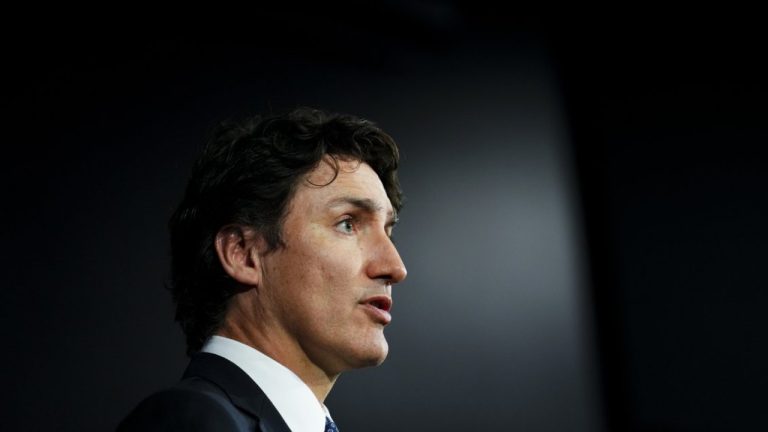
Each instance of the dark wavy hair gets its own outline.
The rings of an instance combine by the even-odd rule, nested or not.
[[[270,253],[283,245],[281,237],[282,223],[289,203],[299,182],[327,156],[335,163],[338,176],[338,159],[365,162],[377,173],[396,212],[402,207],[402,195],[397,174],[399,151],[393,139],[370,121],[348,115],[326,113],[318,109],[299,108],[285,114],[251,118],[241,122],[225,122],[216,128],[195,164],[182,201],[169,221],[172,266],[170,287],[176,307],[175,318],[185,333],[188,355],[200,350],[203,344],[222,324],[230,298],[238,291],[235,281],[228,277],[221,266],[214,245],[215,236],[224,227],[232,225],[252,228],[264,238]]]

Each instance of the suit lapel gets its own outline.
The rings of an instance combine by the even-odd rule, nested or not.
[[[184,374],[184,378],[193,377],[199,377],[214,383],[221,388],[238,408],[259,419],[260,429],[264,432],[290,432],[290,430],[272,403],[248,375],[233,363],[226,359],[217,355],[208,353],[198,353],[192,356],[190,363]]]

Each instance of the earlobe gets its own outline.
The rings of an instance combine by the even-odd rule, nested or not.
[[[232,225],[221,228],[217,234],[214,242],[218,257],[224,271],[232,278],[241,284],[248,286],[258,286],[260,279],[260,264],[259,255],[256,250],[256,233],[252,230],[237,226]]]

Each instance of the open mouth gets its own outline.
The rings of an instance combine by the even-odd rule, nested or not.
[[[368,298],[360,302],[360,303],[374,321],[385,326],[391,322],[392,318],[391,314],[389,312],[392,306],[392,299],[385,295],[381,295]]]
[[[365,300],[363,303],[370,305],[378,309],[388,312],[391,310],[392,305],[392,301],[389,297],[383,296],[377,296]]]

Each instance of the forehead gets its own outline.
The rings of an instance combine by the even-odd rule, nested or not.
[[[342,198],[347,198],[371,200],[385,213],[392,213],[392,207],[382,183],[375,171],[366,163],[355,160],[340,160],[334,161],[326,157],[311,171],[305,176],[304,180],[299,183],[292,203],[294,208],[306,207],[315,208],[327,205]]]

